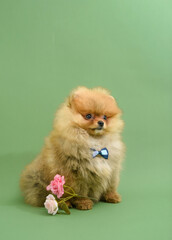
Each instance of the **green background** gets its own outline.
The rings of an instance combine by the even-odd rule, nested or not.
[[[1,107],[0,114],[0,182],[1,186],[0,215],[0,235],[2,239],[77,239],[117,239],[121,240],[132,239],[136,240],[149,239],[168,240],[172,234],[171,227],[171,194],[170,183],[171,161],[172,154],[170,141],[172,130],[171,126],[172,118],[171,106],[172,74],[172,5],[171,0],[90,0],[86,1],[80,0],[0,0],[0,103]],[[81,211],[73,209],[71,216],[63,215],[49,216],[43,208],[35,208],[24,204],[19,188],[19,177],[22,170],[39,152],[43,145],[44,139],[52,128],[52,123],[56,109],[73,88],[79,85],[84,85],[88,87],[101,86],[108,88],[117,100],[124,114],[125,126],[123,137],[127,147],[126,157],[123,168],[119,190],[123,200],[121,204],[116,205],[104,203],[99,203],[90,211]]]

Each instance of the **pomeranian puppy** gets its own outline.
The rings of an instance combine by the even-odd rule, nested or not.
[[[57,173],[65,177],[65,184],[73,188],[77,194],[84,197],[76,197],[70,200],[69,205],[79,209],[87,210],[92,208],[93,202],[101,200],[112,203],[118,203],[122,200],[117,192],[120,176],[121,163],[124,155],[124,145],[121,139],[121,133],[124,124],[121,118],[121,112],[114,98],[110,95],[108,91],[100,87],[91,89],[84,87],[78,87],[69,96],[57,112],[55,117],[53,130],[46,139],[45,144],[41,152],[34,161],[26,167],[21,176],[20,185],[24,195],[26,203],[36,206],[43,206],[48,193],[46,187]]]

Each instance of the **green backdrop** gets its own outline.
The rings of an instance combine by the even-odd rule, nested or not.
[[[169,239],[172,234],[171,227],[171,195],[170,184],[171,160],[172,154],[170,141],[172,130],[171,126],[172,118],[171,106],[172,74],[172,2],[168,0],[84,0],[0,0],[0,7],[0,99],[1,108],[0,113],[0,179],[1,189],[0,212],[0,234],[2,239],[68,239],[101,239],[138,240]],[[125,127],[123,138],[127,147],[126,157],[123,168],[119,190],[123,200],[121,204],[116,205],[104,203],[99,203],[90,211],[81,211],[73,209],[71,216],[63,215],[49,216],[43,208],[35,208],[24,204],[19,188],[19,177],[22,170],[39,152],[43,145],[44,139],[52,128],[52,123],[56,109],[73,88],[79,85],[84,85],[88,87],[101,86],[108,88],[117,100],[123,112]]]

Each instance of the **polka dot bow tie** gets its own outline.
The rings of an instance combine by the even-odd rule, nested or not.
[[[96,150],[91,148],[92,152],[93,151],[92,155],[94,159],[97,155],[101,155],[104,159],[108,159],[108,157],[109,153],[107,148],[103,148],[99,151]]]

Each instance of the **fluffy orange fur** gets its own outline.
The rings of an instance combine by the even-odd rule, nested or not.
[[[120,202],[120,197],[117,192],[120,176],[121,163],[124,155],[124,145],[121,139],[121,132],[123,128],[123,122],[121,119],[121,112],[114,98],[110,95],[108,91],[102,88],[97,88],[89,89],[85,87],[78,87],[69,96],[57,112],[55,117],[53,130],[47,138],[44,146],[41,152],[36,159],[31,162],[22,173],[20,184],[25,198],[26,203],[36,206],[42,206],[48,193],[46,187],[57,173],[58,174],[65,176],[66,185],[70,186],[74,189],[76,193],[84,198],[74,198],[68,204],[79,209],[91,209],[94,201],[102,200],[114,203]],[[108,149],[109,153],[108,161],[99,155],[93,158],[91,148],[99,150],[105,147]]]

